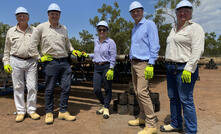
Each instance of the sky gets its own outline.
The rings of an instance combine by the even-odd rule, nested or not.
[[[22,6],[26,8],[30,15],[29,25],[33,23],[38,22],[42,23],[48,20],[47,9],[50,3],[57,3],[60,7],[62,11],[60,21],[60,23],[65,25],[68,28],[69,38],[74,37],[79,38],[79,33],[83,30],[87,30],[94,35],[96,33],[96,29],[90,24],[89,19],[101,15],[97,11],[97,9],[102,7],[103,4],[111,5],[112,6],[115,1],[118,2],[121,12],[121,16],[127,20],[133,21],[128,11],[130,3],[135,0],[4,0],[0,5],[0,22],[7,24],[11,26],[16,25],[17,22],[14,13],[17,7]],[[221,35],[221,0],[201,0],[201,6],[193,10],[193,20],[201,25],[206,32],[214,32],[218,35]],[[137,0],[142,3],[145,12],[149,14],[154,14],[155,11],[154,6],[157,2],[157,0]]]

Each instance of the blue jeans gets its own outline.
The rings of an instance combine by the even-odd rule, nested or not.
[[[181,112],[183,109],[183,112],[185,123],[186,130],[184,131],[188,134],[196,134],[197,130],[197,120],[195,108],[193,98],[193,91],[195,83],[198,77],[198,66],[194,73],[192,73],[191,78],[191,84],[183,83],[181,77],[185,64],[175,64],[177,65],[171,64],[166,64],[167,74],[167,84],[168,94],[170,101],[171,122],[171,126],[175,128],[182,128],[182,121],[183,123]]]
[[[107,80],[105,74],[106,76],[106,74],[108,70],[110,65],[108,64],[100,65],[96,65],[96,63],[94,67],[93,82],[94,92],[96,96],[100,102],[100,103],[104,105],[105,108],[109,108],[111,99],[112,99],[112,80]],[[105,96],[105,98],[103,95],[101,89],[102,83],[104,84]]]
[[[46,63],[45,70],[45,79],[46,83],[45,96],[45,107],[46,113],[53,112],[54,104],[54,89],[56,85],[57,82],[59,82],[61,88],[60,103],[60,112],[67,112],[69,93],[71,85],[71,75],[72,71],[67,59],[62,59],[64,60],[54,60]]]

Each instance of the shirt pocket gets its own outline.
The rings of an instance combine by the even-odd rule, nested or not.
[[[190,33],[186,32],[179,32],[181,33],[177,33],[176,38],[173,39],[176,41],[176,43],[183,44],[190,43],[191,42]]]
[[[19,36],[13,36],[12,35],[11,40],[12,45],[14,45],[19,42]]]

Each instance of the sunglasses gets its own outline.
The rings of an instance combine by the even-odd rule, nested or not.
[[[98,29],[98,32],[106,32],[108,30],[106,29],[100,29],[102,28]]]

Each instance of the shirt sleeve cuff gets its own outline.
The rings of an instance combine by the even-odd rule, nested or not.
[[[153,64],[155,64],[155,60],[151,59],[149,59],[149,64],[155,65]]]

